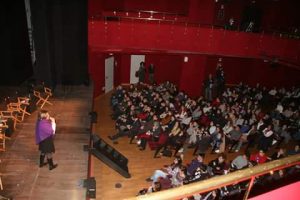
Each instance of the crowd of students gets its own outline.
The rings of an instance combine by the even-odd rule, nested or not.
[[[157,158],[170,152],[176,156],[172,164],[155,171],[147,181],[151,181],[153,185],[148,189],[140,191],[141,194],[179,186],[188,183],[205,179],[212,176],[225,174],[231,171],[262,163],[289,155],[299,153],[300,129],[300,117],[299,108],[300,88],[292,88],[288,90],[284,88],[268,90],[258,84],[254,88],[242,83],[234,87],[222,89],[217,97],[211,100],[202,96],[194,100],[182,91],[178,91],[177,87],[169,81],[158,85],[149,85],[143,84],[131,85],[126,89],[121,86],[117,87],[111,99],[111,103],[113,111],[112,117],[116,122],[117,133],[108,137],[116,142],[119,137],[128,136],[131,144],[135,139],[141,151],[145,150],[148,142],[151,149],[155,149],[153,157]],[[187,166],[182,164],[182,159],[188,148],[194,148],[195,159]],[[227,162],[225,153],[226,147],[231,152],[239,152],[244,144],[246,152],[238,156],[231,162]],[[212,152],[220,154],[217,159],[210,161],[207,166],[203,162],[203,158],[211,146]],[[295,145],[295,149],[287,152],[280,147],[291,142]],[[215,191],[208,194],[207,200],[223,193],[227,195],[226,191]],[[270,157],[265,156],[273,146],[280,150]],[[257,154],[249,153],[252,148],[259,150]]]

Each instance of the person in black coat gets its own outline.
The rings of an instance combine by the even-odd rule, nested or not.
[[[148,70],[149,75],[148,78],[149,78],[149,82],[150,84],[154,84],[155,80],[154,79],[154,65],[152,64],[150,64]]]
[[[198,141],[195,149],[193,153],[193,155],[200,154],[205,155],[205,153],[208,149],[210,145],[211,141],[211,136],[207,133],[209,132],[204,131],[199,139],[199,141]]]
[[[144,83],[145,81],[145,77],[146,71],[145,64],[146,63],[142,62],[140,64],[139,71],[138,69],[137,74],[139,79],[139,83],[140,82]]]
[[[114,135],[110,136],[108,136],[108,138],[114,141],[116,141],[119,137],[128,136],[133,136],[137,135],[138,132],[140,128],[141,124],[139,119],[135,116],[133,116],[132,119],[131,123],[127,124],[125,129],[119,129],[119,132]]]

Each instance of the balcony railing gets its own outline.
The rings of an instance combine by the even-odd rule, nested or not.
[[[136,197],[129,198],[126,200],[168,200],[181,199],[185,197],[189,197],[195,194],[203,193],[215,190],[222,187],[231,185],[239,183],[245,181],[250,180],[248,187],[244,195],[244,200],[248,199],[249,194],[253,185],[255,178],[275,171],[283,169],[300,164],[300,154],[291,156],[278,160],[259,165],[242,170],[230,173],[229,174],[215,177],[202,181],[163,191],[144,195]]]
[[[161,23],[184,24],[188,24],[193,26],[218,28],[223,29],[225,24],[224,25],[216,24],[208,24],[193,22],[189,20],[187,14],[185,13],[157,12],[159,11],[134,10],[129,10],[125,11],[119,10],[113,11],[104,11],[100,14],[92,16],[90,20],[107,20],[114,19],[120,21],[127,21],[125,20],[134,21],[158,21]],[[269,26],[268,27],[260,28],[255,32],[266,34],[268,34],[282,38],[291,39],[300,39],[300,35],[299,31],[283,29],[281,27]],[[235,31],[241,31],[242,29],[239,23],[236,22]]]

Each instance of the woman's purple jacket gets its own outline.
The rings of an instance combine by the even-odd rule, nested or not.
[[[36,126],[36,144],[38,144],[42,141],[53,135],[53,131],[51,123],[52,122],[46,119],[42,119],[44,120],[38,120]]]

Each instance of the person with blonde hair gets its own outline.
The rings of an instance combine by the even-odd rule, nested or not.
[[[39,146],[40,154],[40,162],[39,167],[42,167],[48,163],[43,162],[46,156],[48,162],[49,168],[49,170],[55,169],[58,165],[57,164],[53,164],[53,153],[55,153],[55,148],[53,140],[55,133],[56,126],[55,119],[49,115],[48,111],[44,110],[41,110],[38,115],[38,119],[36,125],[36,133],[35,131],[36,138],[36,142]]]

